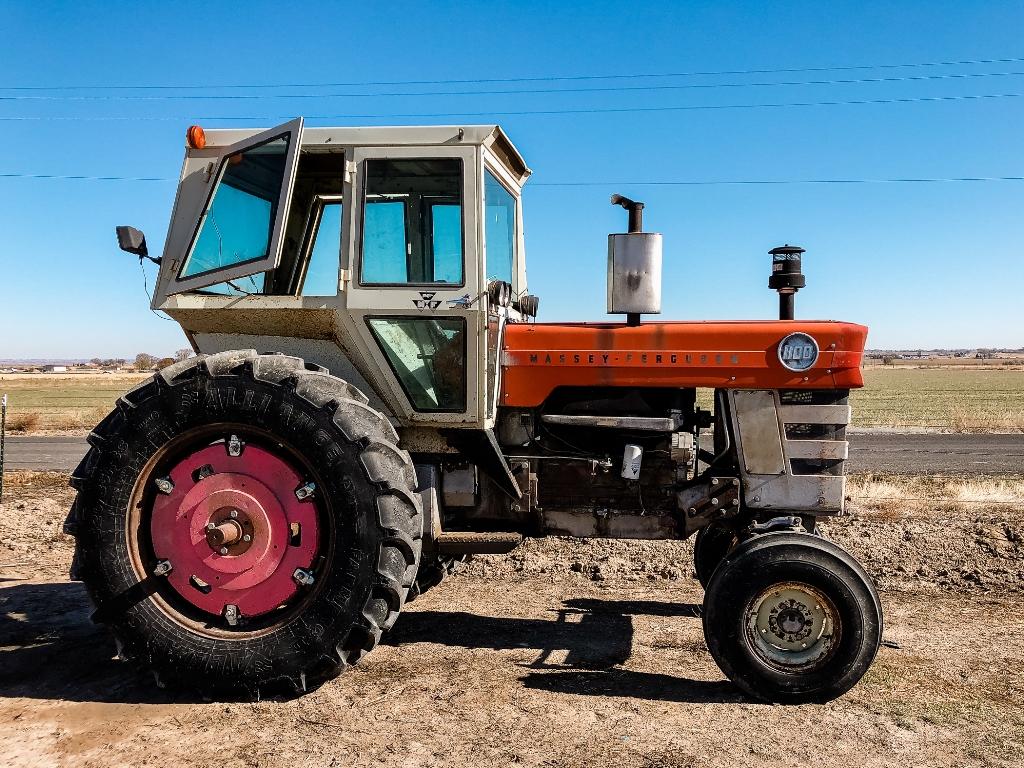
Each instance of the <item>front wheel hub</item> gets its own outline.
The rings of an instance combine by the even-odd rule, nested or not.
[[[297,569],[312,571],[320,549],[319,511],[315,498],[297,499],[295,489],[310,481],[289,461],[261,446],[248,444],[243,452],[230,452],[221,443],[201,448],[178,461],[166,476],[174,484],[170,492],[155,495],[149,531],[156,560],[168,560],[174,565],[167,577],[168,584],[190,605],[214,616],[254,617],[264,615],[295,599],[302,586],[292,578]]]
[[[841,630],[838,611],[833,601],[819,589],[803,583],[789,582],[774,585],[765,590],[747,606],[747,638],[753,652],[770,666],[790,671],[813,668],[825,662],[836,646]]]

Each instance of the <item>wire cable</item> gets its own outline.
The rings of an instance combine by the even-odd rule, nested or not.
[[[552,94],[663,91],[702,89],[781,87],[870,84],[1024,76],[1024,71],[1007,71],[1003,72],[961,73],[888,77],[740,83],[698,83],[663,85],[581,87],[559,88],[539,88],[508,90],[405,91],[372,93],[295,93],[273,94],[168,94],[151,96],[106,94],[96,95],[0,95],[0,101],[141,101],[306,99],[458,96]]]
[[[765,180],[694,180],[672,181],[564,182],[535,182],[530,186],[559,187],[604,187],[627,186],[716,186],[739,185],[802,185],[807,184],[828,185],[875,184],[931,183],[1014,181],[1024,181],[1024,176],[1000,176],[993,177],[908,178],[874,179],[787,179]]]
[[[477,118],[597,114],[615,114],[789,108],[804,107],[930,103],[995,100],[1024,97],[1024,93],[1000,93],[996,94],[982,94],[874,99],[838,100],[762,103],[636,107],[583,108],[533,110],[501,110],[478,112],[389,113],[306,115],[305,120],[364,120],[442,118],[464,117]],[[188,119],[202,121],[276,121],[293,119],[295,115],[259,116],[204,116],[192,118],[132,115],[128,116],[1,116],[0,121],[141,122],[145,121],[184,122]]]
[[[940,61],[849,65],[787,68],[768,68],[703,71],[699,70],[655,73],[623,73],[588,75],[455,79],[368,81],[331,82],[319,83],[231,83],[215,85],[128,85],[124,84],[110,85],[85,84],[50,86],[0,86],[0,90],[33,91],[66,90],[195,90],[215,88],[228,89],[238,89],[302,87],[353,87],[419,85],[439,85],[530,82],[568,82],[598,80],[622,80],[652,78],[701,77],[764,74],[782,74],[871,70],[877,69],[921,68],[991,64],[1007,64],[1024,62],[1024,56]]]
[[[653,186],[718,186],[741,185],[843,185],[868,184],[947,183],[968,182],[972,183],[991,182],[1024,182],[1024,175],[1018,176],[976,176],[933,178],[886,178],[806,179],[773,179],[642,181],[577,181],[557,182],[531,182],[526,189],[538,187],[598,187]],[[105,176],[17,173],[0,173],[0,179],[95,181],[143,182],[169,182],[177,180],[171,177]],[[1002,402],[1004,398],[990,398],[994,402]],[[1007,394],[1016,394],[1010,390]]]

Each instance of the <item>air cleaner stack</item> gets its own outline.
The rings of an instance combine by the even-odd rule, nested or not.
[[[793,320],[795,312],[795,293],[806,285],[806,281],[801,269],[803,247],[786,245],[772,249],[769,253],[772,257],[772,273],[769,279],[769,288],[779,292],[779,320]]]

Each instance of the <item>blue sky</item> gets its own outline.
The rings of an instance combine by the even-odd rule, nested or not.
[[[2,2],[4,44],[0,59],[0,96],[125,96],[407,92],[713,84],[720,87],[540,94],[176,100],[0,100],[0,118],[49,118],[0,121],[4,149],[0,173],[109,175],[177,178],[188,124],[269,126],[298,115],[488,113],[479,117],[311,119],[306,124],[501,123],[536,172],[524,196],[530,289],[542,297],[540,320],[603,319],[607,233],[625,226],[625,213],[607,203],[612,191],[644,200],[647,228],[665,235],[664,319],[768,318],[777,310],[767,286],[769,248],[787,242],[803,245],[808,286],[797,298],[798,317],[853,320],[871,326],[870,347],[1024,346],[1023,182],[903,184],[644,186],[638,182],[1024,176],[1021,142],[1024,97],[854,105],[530,115],[494,113],[559,109],[616,109],[1024,94],[1024,61],[952,66],[531,83],[169,91],[17,91],[11,86],[287,84],[638,74],[858,66],[1024,57],[1022,3],[550,3],[225,3],[198,3]],[[139,266],[116,248],[114,225],[129,223],[146,230],[152,251],[160,251],[176,186],[171,182],[0,179],[0,358],[130,356],[142,350],[163,355],[185,345],[180,329],[149,312]],[[764,86],[757,83],[922,76],[929,80]],[[561,182],[596,182],[594,186],[544,186]]]

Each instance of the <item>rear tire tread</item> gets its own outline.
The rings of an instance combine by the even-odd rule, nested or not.
[[[422,509],[417,495],[415,471],[409,453],[397,447],[398,435],[388,419],[367,405],[369,399],[355,387],[329,374],[324,368],[284,354],[258,354],[254,349],[195,356],[167,367],[120,398],[115,409],[94,428],[87,439],[90,449],[72,475],[71,484],[79,493],[67,523],[68,530],[78,530],[83,521],[78,516],[87,504],[102,454],[116,450],[117,437],[126,426],[126,416],[167,389],[181,387],[197,378],[243,377],[278,386],[293,386],[295,394],[315,407],[331,410],[331,419],[347,441],[359,449],[357,462],[363,469],[365,478],[377,488],[377,510],[378,543],[376,574],[366,602],[343,641],[321,654],[319,661],[299,673],[260,681],[256,690],[285,682],[304,691],[308,681],[333,677],[374,649],[384,631],[393,626],[413,587],[422,544]],[[109,625],[123,657],[148,666],[158,678],[168,678],[170,671],[148,651],[145,643],[135,642],[117,626],[121,620],[133,621],[131,616],[120,616]]]

